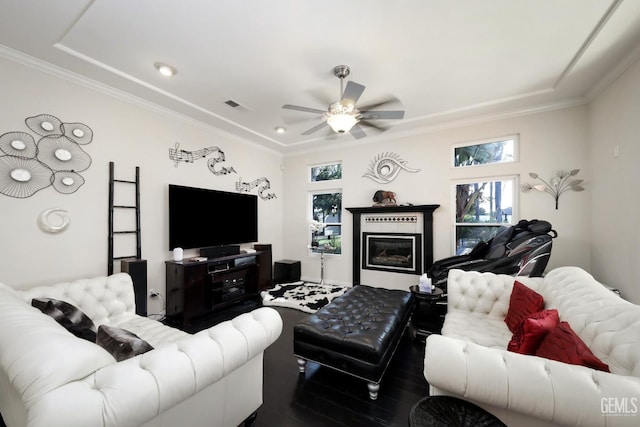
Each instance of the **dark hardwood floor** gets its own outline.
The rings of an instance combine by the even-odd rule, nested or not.
[[[409,411],[416,402],[428,394],[428,385],[423,374],[424,344],[412,340],[406,331],[382,381],[378,399],[374,401],[369,399],[366,382],[353,377],[313,363],[308,363],[307,372],[303,375],[298,373],[297,364],[293,354],[293,323],[309,314],[286,308],[276,308],[283,318],[284,327],[281,336],[265,353],[264,374],[264,403],[258,412],[256,427],[321,427],[346,426],[350,427],[397,426],[407,427]]]

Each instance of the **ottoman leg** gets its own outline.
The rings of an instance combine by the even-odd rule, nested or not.
[[[380,387],[379,383],[368,382],[367,385],[369,391],[369,395],[371,400],[376,400],[378,396],[378,392]]]
[[[307,361],[306,360],[301,358],[297,358],[297,362],[299,371],[301,373],[305,373],[306,369],[306,365]]]

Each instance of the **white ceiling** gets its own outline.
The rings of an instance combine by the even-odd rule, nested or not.
[[[358,105],[370,105],[391,96],[399,101],[382,109],[405,109],[405,119],[376,122],[389,128],[384,134],[365,127],[368,136],[357,143],[398,136],[473,118],[501,116],[583,103],[640,56],[640,0],[383,0],[266,1],[214,0],[0,0],[0,50],[0,54],[32,63],[30,56],[142,99],[285,153],[323,146],[329,138],[335,144],[355,141],[351,135],[332,135],[328,128],[305,137],[300,134],[320,122],[319,115],[282,109],[284,103],[323,109],[339,98],[339,81],[332,73],[333,67],[344,63],[352,68],[349,79],[367,86]],[[172,79],[159,75],[153,65],[160,60],[179,70]],[[285,135],[274,132],[277,125],[287,128]],[[233,99],[240,107],[233,109],[224,102]]]

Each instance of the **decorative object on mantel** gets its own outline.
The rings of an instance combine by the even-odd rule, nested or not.
[[[584,180],[580,179],[572,180],[572,177],[579,173],[580,169],[575,169],[570,171],[560,170],[556,171],[554,177],[548,182],[543,179],[536,173],[529,173],[529,176],[534,179],[539,179],[543,183],[534,185],[532,184],[526,183],[521,186],[522,192],[527,192],[533,189],[539,191],[549,193],[555,200],[555,209],[558,210],[558,203],[560,195],[565,192],[570,190],[575,191],[584,191],[584,187],[581,185]]]
[[[236,183],[236,190],[240,192],[249,192],[253,189],[264,183],[258,190],[258,194],[262,200],[267,200],[271,199],[276,198],[275,193],[263,193],[270,188],[270,181],[266,177],[262,177],[250,182],[243,182],[241,177]]]
[[[72,194],[85,183],[84,178],[78,174],[91,166],[91,157],[79,146],[89,144],[93,138],[93,130],[83,123],[65,123],[55,116],[47,114],[41,114],[36,116],[26,118],[25,123],[30,130],[41,137],[38,141],[29,133],[17,131],[8,132],[0,135],[0,152],[4,154],[0,156],[0,193],[14,198],[28,198],[40,190],[50,186],[62,194]]]
[[[55,234],[60,233],[64,231],[69,227],[70,223],[70,219],[66,214],[66,210],[59,208],[51,208],[43,211],[38,217],[37,222],[40,229],[48,233]],[[52,221],[50,217],[53,213],[59,219]]]
[[[216,157],[211,158],[207,161],[207,165],[210,171],[216,176],[225,175],[231,173],[237,173],[233,167],[223,167],[217,170],[214,168],[217,164],[225,161],[225,154],[219,147],[213,146],[194,151],[190,151],[179,149],[180,142],[175,142],[175,148],[169,150],[169,158],[175,162],[174,166],[177,168],[180,162],[193,163],[198,159],[204,158],[212,154],[216,154]]]
[[[407,161],[401,159],[397,153],[387,152],[378,155],[370,162],[368,171],[362,176],[369,178],[378,183],[388,183],[394,180],[402,170],[413,173],[419,172],[422,169],[413,169],[406,166]]]
[[[374,206],[397,206],[396,197],[396,193],[389,191],[379,190],[374,193],[372,200],[374,201]]]

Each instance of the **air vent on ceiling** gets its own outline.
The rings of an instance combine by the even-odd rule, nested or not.
[[[240,106],[240,104],[230,99],[230,100],[225,101],[225,105],[226,104],[233,108],[236,108]]]

